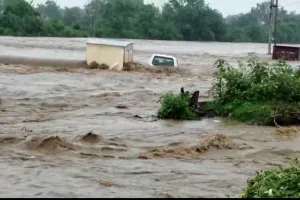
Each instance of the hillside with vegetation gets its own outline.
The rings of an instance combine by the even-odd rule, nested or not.
[[[172,40],[203,41],[251,42],[267,42],[268,38],[269,9],[269,2],[258,4],[247,13],[231,16],[224,18],[220,12],[212,8],[203,0],[171,0],[160,9],[152,5],[144,4],[142,0],[92,0],[82,8],[76,7],[69,7],[62,8],[52,0],[47,1],[34,7],[25,0],[0,0],[0,35],[17,36],[42,36],[65,37],[84,37],[88,36],[118,38],[147,39]],[[280,8],[279,12],[278,27],[278,42],[293,43],[300,43],[300,15],[295,13],[289,13],[284,8]]]

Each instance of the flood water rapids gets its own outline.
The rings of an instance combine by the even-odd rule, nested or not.
[[[257,170],[288,165],[291,159],[300,157],[300,133],[297,127],[292,127],[281,130],[271,127],[257,127],[236,123],[223,119],[205,119],[201,121],[171,121],[157,120],[153,118],[159,106],[158,99],[168,91],[179,92],[182,86],[191,91],[199,89],[202,100],[208,99],[207,92],[211,87],[215,70],[214,62],[221,57],[234,64],[239,59],[244,60],[248,53],[255,52],[263,59],[268,60],[266,44],[253,44],[209,43],[162,41],[132,40],[134,44],[134,58],[136,62],[146,63],[153,52],[175,55],[178,59],[180,66],[190,72],[183,74],[179,73],[125,72],[117,72],[85,69],[81,68],[72,69],[55,67],[45,67],[11,64],[0,64],[0,185],[0,197],[186,197],[233,197],[241,192],[247,186],[247,181]],[[69,60],[85,60],[85,39],[63,38],[24,38],[0,37],[0,56],[15,56],[27,58],[37,58]]]

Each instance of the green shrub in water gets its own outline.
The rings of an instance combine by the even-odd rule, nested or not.
[[[191,120],[195,119],[195,115],[191,110],[189,106],[190,101],[191,99],[191,95],[187,94],[179,94],[167,93],[162,97],[161,101],[161,105],[158,111],[158,113],[157,117],[161,119],[165,119],[186,120]]]
[[[246,64],[240,63],[238,67],[231,66],[223,60],[216,61],[216,64],[218,71],[216,75],[216,81],[211,91],[214,97],[214,101],[208,106],[221,116],[227,116],[240,121],[268,125],[276,123],[276,120],[287,125],[293,124],[297,121],[300,122],[300,104],[298,103],[300,100],[300,77],[299,72],[293,71],[292,67],[281,60],[279,62],[272,64],[265,62],[260,62],[256,56],[252,55]]]
[[[248,186],[244,193],[238,196],[244,198],[300,198],[300,164],[297,160],[293,162],[291,167],[284,169],[283,168],[267,170],[259,172],[257,172],[256,176],[248,181]]]

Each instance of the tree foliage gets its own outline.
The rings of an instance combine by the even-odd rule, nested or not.
[[[3,10],[3,13],[0,19],[0,23],[2,31],[2,32],[7,33],[12,33],[18,35],[35,35],[40,33],[43,25],[40,15],[30,4],[23,0],[11,0],[10,4],[6,1],[3,1],[6,6]]]
[[[92,0],[82,8],[77,7],[63,8],[56,4],[54,0],[48,0],[43,4],[39,4],[34,9],[26,0],[0,0],[0,35],[43,36],[50,36],[81,37],[86,36],[146,39],[178,40],[199,41],[221,41],[244,42],[266,42],[268,39],[269,25],[269,1],[257,5],[247,13],[231,16],[224,18],[220,12],[212,8],[203,0],[169,0],[162,8],[158,8],[153,5],[144,4],[143,0]],[[295,43],[300,42],[300,15],[293,13],[289,13],[282,8],[279,10],[278,27],[278,42]]]
[[[58,19],[58,20],[62,19],[62,13],[63,11],[54,1],[48,0],[44,3],[46,4],[38,4],[37,8],[36,9],[42,16],[45,19]]]
[[[270,22],[269,18],[270,8],[270,1],[265,1],[265,2],[257,4],[256,7],[252,8],[248,13],[231,16],[226,17],[226,22],[228,25],[228,40],[236,42],[268,42],[269,26]],[[287,12],[284,8],[280,8],[278,12],[278,21],[277,25],[278,27],[277,43],[300,43],[300,15],[292,12],[291,13]]]
[[[161,107],[159,108],[157,117],[161,119],[166,119],[185,120],[192,120],[196,118],[196,116],[191,109],[190,106],[191,95],[187,94],[178,94],[168,93],[162,97],[161,102]]]

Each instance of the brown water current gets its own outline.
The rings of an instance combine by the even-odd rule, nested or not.
[[[258,127],[232,123],[221,119],[205,119],[201,121],[192,121],[182,122],[157,120],[153,118],[159,106],[157,102],[162,95],[169,91],[179,91],[182,86],[189,90],[200,90],[201,101],[208,98],[207,92],[211,86],[213,79],[212,74],[215,70],[211,65],[220,57],[236,63],[238,57],[244,59],[248,52],[257,51],[263,59],[269,59],[264,53],[267,46],[262,44],[193,43],[189,42],[135,41],[135,60],[142,63],[147,61],[149,55],[156,52],[177,55],[182,67],[191,73],[156,73],[148,71],[114,72],[83,69],[70,69],[62,67],[44,67],[0,64],[0,170],[0,197],[228,197],[232,197],[240,193],[256,170],[288,165],[291,158],[300,157],[300,130],[297,126],[278,130],[271,127]],[[0,55],[64,59],[84,59],[84,39],[44,38],[19,38],[1,37],[0,42]]]

